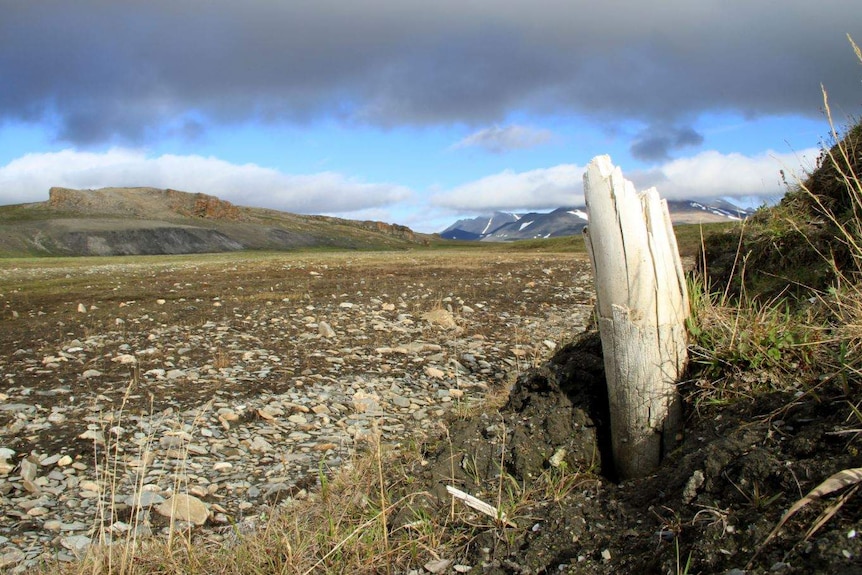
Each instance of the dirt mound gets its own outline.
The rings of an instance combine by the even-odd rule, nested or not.
[[[436,498],[425,502],[445,515],[450,501],[444,487],[451,484],[487,502],[499,502],[516,527],[499,525],[477,533],[461,563],[475,566],[475,573],[857,573],[862,572],[862,501],[852,498],[810,539],[802,537],[825,504],[814,504],[794,518],[777,538],[761,549],[761,545],[782,514],[798,499],[836,471],[862,465],[850,435],[841,434],[853,409],[845,400],[805,399],[778,393],[755,401],[689,410],[684,443],[664,461],[654,476],[618,484],[608,474],[607,408],[599,338],[589,334],[560,350],[546,365],[520,375],[504,408],[453,424],[427,454],[428,465],[417,474]]]
[[[743,288],[751,295],[762,295],[767,298],[790,293],[808,297],[811,288],[825,290],[836,281],[836,269],[845,275],[859,273],[859,263],[851,252],[846,233],[858,233],[859,182],[862,177],[862,124],[857,124],[836,144],[821,153],[816,169],[802,182],[791,187],[778,206],[758,211],[742,226],[709,237],[705,243],[705,265],[701,262],[713,286],[729,286],[738,294]]]

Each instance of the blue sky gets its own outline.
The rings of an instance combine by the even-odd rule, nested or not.
[[[583,204],[580,176],[591,157],[607,153],[640,188],[655,184],[663,197],[676,198],[727,196],[773,198],[782,193],[779,171],[797,172],[813,166],[820,143],[829,136],[820,87],[825,86],[839,128],[860,112],[862,68],[846,35],[862,38],[862,12],[855,1],[769,3],[734,0],[609,1],[602,3],[556,0],[455,2],[307,0],[226,2],[222,0],[88,0],[0,1],[0,204],[45,201],[50,187],[155,186],[212,194],[238,204],[400,223],[425,232],[440,231],[456,219],[497,210],[528,211]]]

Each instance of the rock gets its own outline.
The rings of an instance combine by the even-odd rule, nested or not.
[[[16,549],[11,551],[7,552],[0,556],[0,569],[16,565],[22,561],[27,557],[21,550]]]
[[[410,400],[404,397],[398,395],[394,395],[392,399],[393,404],[399,407],[404,408],[409,408],[411,404]]]
[[[437,368],[430,366],[426,366],[424,370],[426,375],[433,378],[437,379],[441,379],[446,375],[443,371]]]
[[[67,418],[65,414],[55,411],[50,414],[47,418],[47,422],[48,421],[53,424],[61,424],[65,422]]]
[[[37,475],[38,468],[38,464],[32,460],[32,455],[30,457],[23,459],[20,464],[20,473],[22,480],[31,482],[35,480]]]
[[[13,458],[15,454],[14,450],[7,448],[0,448],[0,475],[7,475],[12,472],[15,467],[14,463],[10,463],[9,459]]]
[[[353,395],[353,404],[354,408],[357,413],[376,412],[380,411],[379,398],[376,394],[369,394],[359,390]]]
[[[184,521],[192,523],[196,525],[203,525],[207,520],[209,516],[209,510],[205,503],[196,497],[188,494],[176,494],[166,500],[156,507],[156,511],[162,516],[170,518],[175,521]]]
[[[694,471],[694,472],[686,484],[683,491],[682,498],[685,503],[690,503],[697,495],[698,490],[702,487],[705,481],[705,477],[702,471],[698,469]]]
[[[105,438],[103,432],[99,430],[94,430],[90,429],[77,436],[79,439],[91,441],[98,445],[105,445]]]
[[[601,551],[601,555],[603,562],[607,562],[606,563],[610,561],[612,557],[610,552],[609,549],[605,549]]]
[[[164,497],[157,493],[147,490],[143,490],[126,498],[126,504],[132,507],[148,508],[153,506],[161,504],[165,501]]]
[[[219,418],[225,420],[223,421],[232,422],[239,420],[239,415],[233,410],[228,408],[219,409],[218,414]]]
[[[431,324],[439,326],[448,329],[453,329],[457,327],[457,324],[452,313],[446,309],[438,308],[422,314],[421,318]]]
[[[273,446],[266,440],[260,436],[255,436],[249,445],[249,449],[254,452],[258,452],[263,453],[269,452],[273,450]]]
[[[94,369],[89,369],[85,371],[84,371],[81,376],[83,379],[87,379],[101,376],[102,372],[99,371]]]
[[[56,455],[45,457],[44,459],[40,459],[39,464],[40,466],[45,467],[50,466],[55,464],[59,461],[62,456],[59,454],[54,454]]]
[[[567,456],[567,451],[565,447],[559,447],[549,459],[549,463],[552,467],[557,468],[561,467],[565,460],[566,454]]]
[[[83,480],[78,484],[78,488],[83,491],[98,493],[102,492],[102,488],[99,483],[91,480]]]
[[[118,363],[122,365],[131,364],[137,364],[137,359],[134,355],[128,354],[122,354],[112,358],[111,362],[112,361]]]
[[[323,337],[331,339],[336,337],[336,333],[333,329],[327,322],[321,321],[318,325],[318,333]]]
[[[430,573],[436,575],[445,572],[448,568],[453,562],[452,560],[444,559],[429,562],[424,565],[424,569]]]
[[[77,555],[86,550],[93,541],[88,537],[83,535],[72,535],[70,536],[61,538],[60,542],[62,546],[71,551]]]

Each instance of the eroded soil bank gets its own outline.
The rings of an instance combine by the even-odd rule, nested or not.
[[[725,405],[694,405],[694,381],[683,390],[688,400],[684,441],[651,478],[615,483],[607,458],[607,421],[600,341],[594,332],[559,350],[547,363],[518,377],[505,406],[465,421],[457,421],[428,453],[429,464],[422,476],[431,490],[440,495],[438,513],[445,513],[444,485],[451,484],[490,503],[500,502],[515,527],[498,524],[475,539],[462,563],[474,566],[475,573],[731,573],[798,573],[849,574],[862,572],[862,503],[854,495],[813,535],[806,540],[805,532],[835,498],[811,504],[792,518],[774,540],[762,545],[782,514],[802,496],[837,471],[860,466],[857,444],[859,422],[847,398],[781,393]]]

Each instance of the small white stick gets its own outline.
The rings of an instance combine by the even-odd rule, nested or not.
[[[515,523],[507,519],[506,514],[495,507],[487,503],[456,488],[446,485],[446,491],[455,498],[462,500],[466,505],[503,523],[504,525],[517,528]]]

